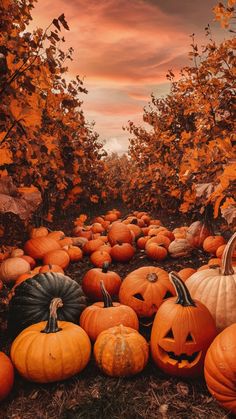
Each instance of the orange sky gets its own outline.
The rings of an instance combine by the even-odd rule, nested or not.
[[[40,27],[44,28],[56,17],[64,13],[71,31],[65,33],[66,45],[74,47],[74,60],[70,67],[70,75],[80,74],[89,93],[83,96],[84,103],[83,108],[87,120],[96,122],[95,128],[101,139],[106,141],[106,148],[111,151],[123,152],[127,150],[128,144],[128,133],[122,130],[122,126],[127,126],[128,119],[141,124],[143,108],[148,102],[152,91],[158,96],[166,95],[169,85],[165,78],[168,69],[172,69],[177,75],[179,69],[189,63],[187,54],[190,48],[190,34],[195,33],[199,45],[203,44],[204,28],[209,22],[212,26],[212,30],[215,38],[223,38],[224,34],[217,24],[213,23],[212,7],[216,4],[216,0],[69,0],[39,0],[32,14],[33,18],[30,28]]]

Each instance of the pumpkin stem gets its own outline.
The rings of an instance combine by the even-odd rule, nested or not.
[[[177,273],[172,271],[169,275],[171,281],[175,289],[177,296],[176,304],[180,304],[185,307],[192,306],[196,306],[196,304],[192,298],[188,289]]]
[[[147,275],[147,279],[148,281],[154,283],[152,282],[157,282],[158,278],[157,274],[155,273],[151,273]]]
[[[103,263],[102,268],[102,273],[107,273],[108,271],[108,270],[110,263],[107,261]]]
[[[63,302],[62,302],[61,298],[53,298],[51,301],[49,309],[49,318],[45,327],[41,332],[42,333],[55,333],[61,330],[63,330],[62,329],[58,327],[57,318],[57,310],[58,308],[63,306]]]
[[[232,264],[232,258],[233,254],[236,244],[236,232],[235,232],[228,242],[224,250],[222,257],[222,263],[221,274],[224,275],[232,275],[234,274],[234,270]]]
[[[110,295],[107,291],[104,284],[103,280],[101,280],[100,283],[101,291],[103,296],[104,308],[113,307],[113,305],[112,300]]]

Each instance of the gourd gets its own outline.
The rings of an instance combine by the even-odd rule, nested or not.
[[[84,330],[79,326],[70,322],[62,321],[57,321],[57,308],[63,308],[63,303],[61,298],[53,298],[51,301],[48,321],[41,322],[32,325],[23,330],[16,338],[13,342],[10,353],[12,361],[19,374],[28,380],[40,383],[45,383],[63,380],[68,378],[80,372],[87,364],[90,358],[91,350],[91,344],[88,336]]]

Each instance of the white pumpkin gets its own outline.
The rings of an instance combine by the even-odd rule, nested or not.
[[[222,266],[212,269],[206,269],[195,273],[187,279],[186,284],[192,296],[192,298],[201,301],[208,308],[215,320],[218,333],[236,321],[236,268],[232,266],[232,257],[236,243],[236,232],[226,245],[222,258]]]

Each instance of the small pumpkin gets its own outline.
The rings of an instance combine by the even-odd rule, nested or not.
[[[111,250],[110,255],[113,261],[123,263],[128,262],[131,260],[135,253],[135,250],[133,246],[129,243],[121,243],[114,245]]]
[[[10,257],[21,257],[25,254],[24,253],[23,249],[17,248],[15,250],[14,248],[10,254]]]
[[[65,234],[64,232],[59,230],[60,231],[53,231],[49,233],[48,233],[47,237],[49,238],[53,238],[54,240],[59,241],[63,239],[64,237],[65,239]]]
[[[112,302],[111,296],[110,296],[105,287],[103,281],[100,282],[101,291],[103,298],[103,302],[97,302],[92,305],[88,306],[82,313],[80,317],[80,323],[81,327],[85,330],[92,341],[95,341],[97,337],[102,331],[114,326],[121,324],[132,328],[138,330],[139,326],[138,318],[135,312],[131,307],[123,305],[118,302]]]
[[[106,330],[100,333],[94,345],[94,354],[95,360],[99,368],[106,374],[113,377],[123,377],[135,375],[143,370],[147,363],[149,355],[149,349],[148,344],[142,335],[137,331],[129,327],[119,325]]]
[[[10,359],[5,353],[1,352],[0,353],[0,402],[6,398],[11,391],[14,381],[14,368],[12,363]]]
[[[99,249],[94,252],[90,255],[90,260],[93,265],[99,268],[101,268],[105,262],[106,262],[110,263],[112,260],[110,255],[108,252],[104,251]]]
[[[58,313],[59,320],[64,320],[72,322],[77,322],[82,311],[86,306],[86,299],[81,287],[78,283],[67,276],[56,272],[48,272],[44,273],[40,273],[29,279],[28,279],[15,288],[15,294],[12,298],[9,304],[8,319],[8,326],[10,334],[16,334],[28,326],[38,322],[45,321],[48,317],[49,306],[52,298],[60,297],[63,302],[63,307],[59,308]]]
[[[185,282],[188,278],[196,272],[196,269],[190,268],[184,268],[178,272],[178,274],[181,279],[181,280]]]
[[[119,290],[121,285],[121,279],[119,275],[115,272],[109,270],[109,263],[105,262],[101,268],[93,268],[88,271],[84,276],[82,280],[82,288],[86,296],[93,301],[101,301],[103,296],[100,286],[100,281],[103,281],[105,287],[107,291],[111,296],[118,295]]]
[[[27,241],[26,242],[24,246],[24,253],[28,255],[35,259],[42,259],[45,254],[52,250],[56,250],[61,248],[57,241],[51,238],[43,237],[35,237],[37,238],[32,238]]]
[[[203,243],[203,247],[204,251],[205,251],[214,255],[215,255],[217,250],[221,245],[225,244],[225,240],[224,237],[215,235],[213,236],[209,236],[205,239]]]
[[[167,256],[167,251],[165,247],[157,244],[158,243],[150,243],[148,246],[148,242],[145,248],[145,252],[148,258],[152,260],[159,261],[160,261],[166,258]]]
[[[43,264],[46,265],[57,265],[61,267],[62,269],[66,269],[68,266],[70,262],[70,258],[68,254],[65,250],[61,249],[57,249],[59,250],[53,250],[49,252],[46,253],[43,257]]]
[[[42,227],[33,227],[30,231],[30,235],[29,233],[30,238],[42,237],[46,237],[48,234],[48,229],[46,227],[40,226]]]
[[[86,255],[90,255],[91,254],[95,251],[99,249],[104,243],[101,239],[93,239],[91,240],[90,240],[86,243],[85,243],[83,247],[83,251]]]
[[[147,242],[145,248],[147,248],[151,243],[155,243],[161,246],[164,246],[167,250],[169,246],[171,242],[171,241],[168,237],[163,235],[164,234],[159,233],[153,237],[150,238]]]
[[[128,227],[124,224],[120,222],[119,222],[112,224],[112,225],[108,232],[108,239],[111,245],[113,246],[118,243],[132,243],[133,240],[131,232]]]
[[[57,322],[57,309],[63,307],[63,301],[59,298],[53,298],[50,304],[49,317],[48,322],[39,322],[28,327],[19,334],[12,344],[10,353],[12,361],[21,376],[30,381],[41,383],[45,383],[58,381],[66,379],[80,372],[87,364],[90,358],[91,352],[91,344],[88,336],[84,330],[79,326],[70,322],[62,321]]]
[[[223,254],[221,266],[202,270],[195,273],[187,279],[186,284],[192,296],[206,305],[215,320],[218,332],[222,331],[226,327],[236,322],[236,312],[235,308],[236,294],[236,267],[232,267],[232,257],[236,244],[236,234],[235,232],[229,241],[226,246]]]
[[[219,402],[221,406],[228,410],[233,414],[236,414],[236,360],[235,356],[236,350],[236,342],[235,338],[236,334],[236,322],[221,332],[214,340],[211,344],[206,355],[204,367],[204,373],[206,382],[208,389],[212,395]]]
[[[66,251],[68,254],[71,262],[77,262],[83,259],[83,253],[79,246],[70,245]]]
[[[3,261],[1,265],[0,266],[0,278],[3,282],[8,283],[12,281],[14,281],[22,274],[24,274],[30,271],[30,264],[25,260],[20,257],[12,257]]]
[[[175,290],[169,279],[168,273],[164,270],[160,268],[152,266],[138,268],[130,273],[129,273],[123,281],[119,293],[119,300],[122,304],[127,305],[133,308],[139,317],[152,317],[156,312],[165,299],[175,295]]]
[[[39,270],[39,273],[52,272],[56,272],[64,274],[64,271],[61,266],[54,264],[48,264],[41,266]]]
[[[170,272],[170,278],[175,288],[177,294],[177,298],[170,298],[163,303],[156,314],[153,324],[151,334],[151,351],[152,357],[157,366],[165,372],[172,375],[187,377],[192,377],[200,375],[203,373],[204,360],[207,349],[217,334],[214,320],[207,308],[197,300],[193,300],[185,284],[175,272]]]

